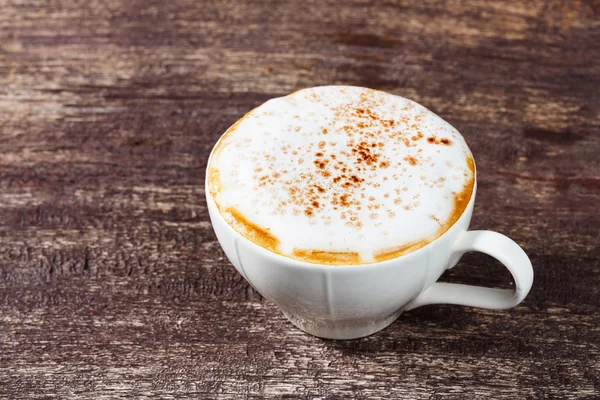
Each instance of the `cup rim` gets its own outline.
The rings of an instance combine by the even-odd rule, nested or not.
[[[473,160],[474,172],[473,189],[467,205],[459,217],[445,232],[422,247],[418,249],[391,259],[371,263],[351,264],[336,264],[332,265],[312,263],[296,259],[291,257],[276,253],[261,246],[244,236],[228,224],[221,213],[213,197],[210,192],[208,185],[210,162],[214,152],[224,135],[222,135],[212,149],[208,159],[205,171],[205,196],[207,203],[207,208],[215,210],[217,215],[210,215],[212,225],[212,218],[218,218],[236,238],[240,239],[247,243],[257,251],[267,257],[269,257],[278,262],[296,266],[299,268],[314,268],[321,269],[325,268],[350,270],[354,270],[358,271],[364,268],[374,268],[386,266],[401,260],[404,261],[413,258],[426,251],[436,242],[457,229],[460,221],[464,219],[468,209],[473,206],[477,188],[477,169],[475,159],[470,153]]]

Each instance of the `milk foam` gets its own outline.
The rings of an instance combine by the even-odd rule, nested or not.
[[[470,197],[474,176],[471,153],[459,132],[439,117],[413,101],[379,91],[349,86],[326,86],[301,90],[285,97],[272,99],[250,112],[227,131],[214,150],[209,165],[209,187],[212,196],[228,223],[244,235],[235,215],[241,216],[251,226],[264,230],[273,240],[274,251],[286,256],[304,259],[306,254],[317,251],[358,253],[359,260],[351,263],[367,263],[379,260],[378,255],[402,249],[417,248],[436,238],[454,222],[457,204],[462,204],[461,214]]]

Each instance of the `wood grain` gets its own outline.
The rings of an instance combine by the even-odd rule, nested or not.
[[[0,398],[61,398],[104,399],[135,398],[302,399],[471,398],[600,399],[600,251],[598,240],[600,185],[600,4],[596,1],[491,2],[485,1],[242,1],[0,0]],[[373,87],[415,99],[443,117],[463,133],[477,160],[479,188],[472,228],[495,229],[515,239],[530,254],[537,278],[526,302],[508,312],[433,305],[407,313],[387,329],[369,338],[346,342],[326,341],[303,334],[288,323],[274,305],[260,297],[230,266],[214,237],[207,215],[202,184],[208,153],[220,134],[241,115],[267,99],[309,86],[338,83]],[[469,255],[444,280],[506,287],[509,273],[485,256]]]

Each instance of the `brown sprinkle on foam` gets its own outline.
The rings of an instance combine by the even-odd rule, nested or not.
[[[419,163],[418,162],[417,159],[413,156],[408,156],[403,159],[408,162],[410,165],[415,166]]]

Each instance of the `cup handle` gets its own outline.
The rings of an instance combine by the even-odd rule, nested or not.
[[[460,284],[444,283],[436,282],[422,293],[404,309],[408,310],[430,304],[453,304],[492,309],[507,309],[516,306],[526,297],[530,290],[533,282],[533,270],[531,262],[522,248],[511,239],[499,233],[490,231],[466,231],[455,244],[451,259],[456,259],[466,252],[477,251],[490,255],[502,263],[511,273],[515,282],[516,290],[489,288]]]

